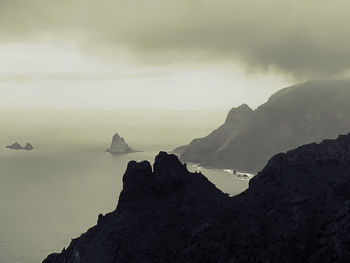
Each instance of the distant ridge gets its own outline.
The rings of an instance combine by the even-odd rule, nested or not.
[[[244,104],[236,108],[231,109],[224,124],[204,138],[195,139],[188,145],[179,147],[174,150],[184,161],[199,163],[205,166],[220,168],[235,169],[251,172],[258,172],[274,154],[308,143],[320,141],[327,138],[334,138],[339,134],[347,133],[350,129],[350,81],[344,80],[324,80],[322,81],[312,81],[292,86],[281,90],[272,95],[266,103],[253,110]]]

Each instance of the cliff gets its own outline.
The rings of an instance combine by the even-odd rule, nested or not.
[[[156,157],[153,170],[149,162],[130,162],[123,178],[123,187],[116,210],[104,216],[99,214],[97,225],[75,240],[60,253],[50,254],[43,263],[104,262],[266,262],[350,262],[350,227],[348,223],[350,219],[350,133],[335,140],[327,140],[319,144],[309,144],[288,152],[275,155],[268,163],[263,170],[250,181],[249,189],[237,196],[229,197],[221,192],[200,173],[189,173],[184,165],[174,156],[162,152]]]
[[[224,124],[204,138],[195,139],[188,145],[180,147],[174,150],[180,157],[184,161],[199,163],[206,166],[221,168],[228,168],[256,172],[262,169],[270,158],[275,154],[310,142],[319,142],[327,138],[335,138],[339,134],[347,133],[350,129],[350,102],[350,81],[333,80],[331,81],[313,81],[283,89],[271,96],[267,102],[253,111],[246,104],[231,110]]]
[[[123,189],[120,195],[118,205],[115,211],[104,216],[99,215],[98,224],[78,239],[74,239],[68,249],[63,250],[61,254],[52,254],[43,262],[112,262],[164,262],[175,253],[174,248],[183,247],[186,243],[186,239],[192,235],[193,230],[205,223],[213,219],[228,197],[220,191],[201,174],[188,172],[185,165],[181,164],[176,156],[161,152],[155,159],[153,170],[149,162],[145,161],[138,163],[134,161],[129,162],[123,178]]]

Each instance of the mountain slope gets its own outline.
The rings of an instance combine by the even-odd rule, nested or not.
[[[350,258],[350,176],[350,133],[335,140],[327,140],[319,144],[309,144],[288,152],[275,155],[261,172],[250,181],[249,189],[236,197],[229,197],[218,190],[201,174],[189,173],[184,165],[174,156],[162,152],[156,158],[153,171],[148,162],[130,162],[123,178],[124,187],[116,210],[105,216],[99,215],[98,224],[80,237],[73,240],[68,248],[59,253],[49,255],[43,263],[106,262],[249,262],[332,262],[336,263],[349,262]]]
[[[180,147],[174,150],[185,161],[195,162],[207,166],[219,168],[227,168],[238,169],[255,172],[261,169],[274,154],[308,143],[320,141],[327,138],[334,138],[338,135],[350,131],[350,81],[334,80],[330,81],[315,81],[297,85],[281,90],[270,97],[268,101],[253,111],[246,104],[231,110],[224,124],[206,137],[193,140],[189,145]]]

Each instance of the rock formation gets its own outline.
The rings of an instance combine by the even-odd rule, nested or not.
[[[99,214],[97,225],[78,238],[73,240],[68,248],[48,256],[43,263],[66,263],[81,262],[85,263],[130,262],[237,262],[241,263],[256,262],[264,263],[271,262],[332,262],[337,263],[350,261],[350,133],[335,140],[327,140],[319,144],[309,144],[288,152],[275,155],[260,173],[251,179],[249,189],[235,197],[229,197],[221,192],[200,173],[189,173],[184,165],[174,156],[162,152],[157,156],[152,170],[150,163],[130,161],[123,178],[123,187],[116,210],[104,216]]]
[[[33,150],[33,146],[29,143],[27,143],[23,149],[27,150],[28,151],[29,151]]]
[[[350,81],[332,80],[334,81],[313,81],[283,89],[271,96],[267,102],[259,107],[254,111],[244,104],[230,111],[224,124],[206,137],[194,140],[188,145],[180,147],[174,150],[180,156],[182,161],[194,162],[205,166],[228,169],[237,169],[255,173],[260,170],[273,155],[304,144],[314,142],[319,142],[327,138],[332,138],[350,131]]]
[[[17,142],[11,145],[5,147],[13,150],[25,150],[29,151],[33,150],[33,146],[29,143],[26,144],[25,147],[23,147]]]
[[[133,152],[136,150],[134,150],[128,146],[129,145],[125,142],[124,138],[120,137],[118,133],[117,133],[115,134],[114,134],[110,148],[107,149],[106,152],[109,152],[113,154],[120,154]]]
[[[17,142],[16,142],[11,145],[5,147],[11,149],[16,150],[21,150],[24,148]]]

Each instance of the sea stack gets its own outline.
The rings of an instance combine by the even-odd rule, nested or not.
[[[107,149],[106,152],[109,152],[113,154],[120,154],[134,152],[135,150],[129,147],[127,143],[125,142],[124,138],[120,137],[118,133],[115,133],[112,139],[112,142],[110,148]]]
[[[26,144],[25,147],[21,146],[18,142],[16,142],[13,144],[5,147],[13,150],[25,150],[30,151],[34,149],[32,145],[29,143]]]
[[[34,149],[32,145],[29,143],[27,143],[23,149],[29,151],[33,150]]]
[[[6,146],[6,148],[12,149],[15,150],[21,150],[24,148],[17,142],[16,142],[11,145]]]

